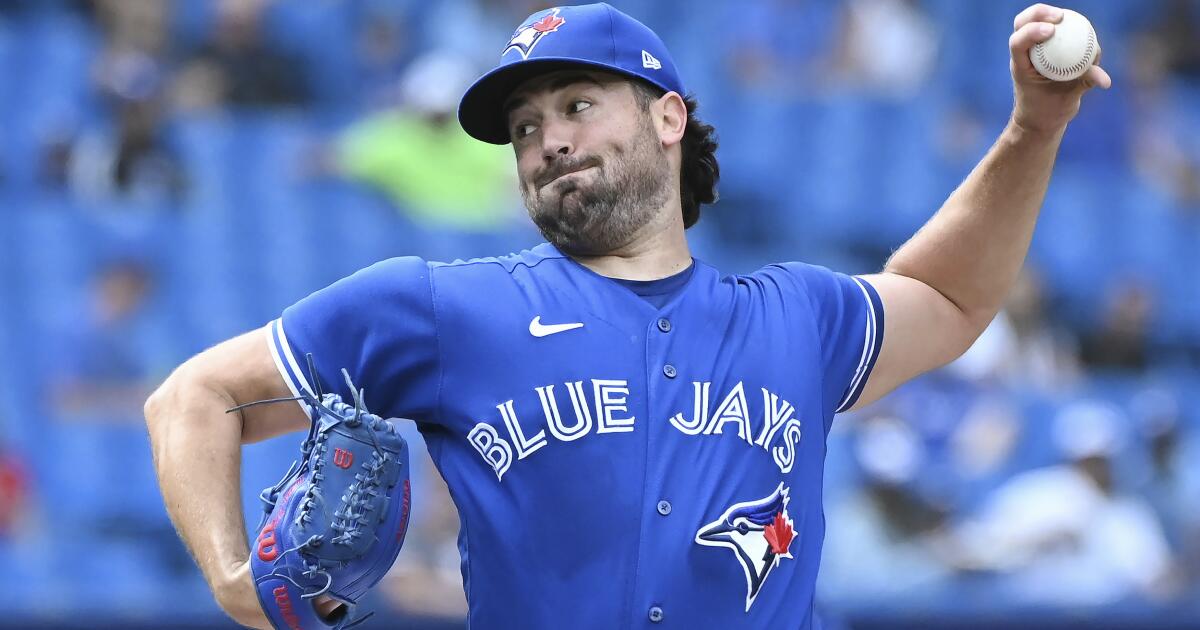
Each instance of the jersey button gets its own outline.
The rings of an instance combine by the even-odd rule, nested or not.
[[[660,318],[657,322],[657,326],[659,330],[665,333],[670,331],[672,327],[670,320],[666,318]]]
[[[661,515],[665,516],[670,514],[672,509],[671,503],[665,500],[660,500],[657,504],[657,510]]]
[[[652,606],[648,612],[648,616],[650,621],[656,623],[663,621],[664,614],[662,608],[658,606]]]
[[[677,370],[674,366],[670,364],[666,364],[663,368],[664,375],[668,378],[675,378],[677,374]]]

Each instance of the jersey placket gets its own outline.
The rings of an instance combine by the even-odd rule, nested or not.
[[[681,368],[671,354],[675,326],[671,316],[674,306],[669,306],[649,319],[645,327],[646,369],[645,454],[642,462],[643,472],[643,483],[637,555],[637,568],[629,611],[630,627],[659,627],[667,620],[669,602],[662,601],[663,593],[641,592],[648,582],[647,575],[654,571],[655,550],[671,528],[670,517],[673,507],[662,477],[653,472],[657,467],[651,465],[649,458],[660,452],[661,432],[669,429],[661,416],[666,402],[672,400],[678,390]]]

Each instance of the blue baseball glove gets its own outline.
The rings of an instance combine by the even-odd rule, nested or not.
[[[308,438],[303,442],[301,457],[278,483],[260,493],[265,509],[251,553],[251,569],[262,608],[277,630],[343,629],[356,625],[370,615],[356,616],[355,603],[387,573],[398,555],[408,526],[410,502],[408,445],[391,422],[367,412],[346,371],[342,371],[354,396],[354,405],[345,404],[336,394],[325,394],[318,398],[306,393],[297,398],[308,403],[312,422]],[[314,607],[315,597],[326,595],[344,604],[328,618],[322,618]]]

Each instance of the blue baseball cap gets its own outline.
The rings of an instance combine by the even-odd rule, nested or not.
[[[503,105],[508,96],[523,82],[540,74],[567,68],[589,68],[609,71],[644,80],[664,90],[685,94],[684,87],[665,45],[653,31],[637,20],[605,3],[551,8],[532,14],[518,27],[503,50],[498,65],[474,82],[464,94],[459,107],[459,123],[470,136],[485,142],[500,145],[510,143],[510,137]]]

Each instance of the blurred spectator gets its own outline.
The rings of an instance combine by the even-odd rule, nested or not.
[[[950,453],[955,472],[967,484],[976,481],[993,479],[1001,474],[1009,472],[1008,467],[1017,449],[1022,433],[1023,419],[1013,403],[1004,396],[992,393],[980,397],[964,415],[962,420],[951,435]]]
[[[821,572],[821,585],[829,598],[835,600],[858,599],[875,602],[889,598],[914,597],[914,592],[942,585],[950,573],[935,553],[934,541],[947,516],[945,510],[923,498],[913,490],[913,481],[925,462],[925,453],[917,433],[901,419],[888,415],[876,415],[863,420],[854,430],[854,456],[864,478],[860,488],[832,504],[828,520],[838,526],[827,533]]]
[[[92,0],[91,5],[96,20],[104,31],[107,48],[120,54],[135,50],[161,58],[165,56],[168,42],[168,28],[173,9],[171,3],[158,0]]]
[[[939,35],[933,23],[915,0],[849,0],[846,4],[845,34],[842,38],[838,72],[842,81],[871,95],[889,99],[902,100],[914,97],[930,78],[937,55]]]
[[[467,608],[457,545],[459,518],[445,483],[429,457],[423,457],[425,468],[419,500],[414,501],[414,518],[407,533],[404,548],[387,577],[384,587],[389,600],[394,607],[407,614],[434,618],[461,619],[466,617]]]
[[[400,75],[406,63],[410,61],[411,35],[407,30],[411,27],[403,11],[396,9],[389,11],[378,9],[369,12],[358,21],[357,39],[356,43],[359,72],[357,84],[363,86],[366,93],[362,100],[370,109],[395,103],[395,77]]]
[[[145,262],[131,258],[111,260],[100,266],[92,277],[88,302],[56,336],[47,375],[47,436],[55,446],[55,456],[73,464],[69,468],[55,467],[46,483],[56,491],[55,499],[69,517],[53,524],[55,528],[87,523],[81,539],[94,541],[96,545],[131,544],[155,561],[145,575],[162,575],[164,571],[193,576],[195,569],[161,507],[142,412],[144,402],[178,357],[173,355],[170,341],[161,336],[151,302],[155,287],[155,271]]]
[[[1200,80],[1200,3],[1195,0],[1171,0],[1156,8],[1155,14],[1160,17],[1152,30],[1154,37],[1162,42],[1166,54],[1165,65],[1170,73],[1193,80]]]
[[[1080,369],[1076,346],[1072,335],[1050,320],[1046,309],[1043,288],[1040,278],[1032,268],[1027,266],[1019,277],[1002,310],[971,348],[961,357],[947,367],[948,371],[970,381],[995,383],[1007,386],[1032,387],[1051,392],[1060,391],[1079,379]]]
[[[271,0],[220,0],[217,4],[217,22],[211,32],[211,39],[198,50],[192,52],[182,68],[175,90],[177,100],[183,108],[206,109],[225,104],[242,107],[271,107],[304,105],[311,100],[311,88],[303,60],[296,53],[282,49],[263,33],[263,19]]]
[[[1149,328],[1155,304],[1149,286],[1136,279],[1127,279],[1116,283],[1110,288],[1098,328],[1084,335],[1082,340],[1081,357],[1086,365],[1096,368],[1124,370],[1144,370],[1150,361]]]
[[[978,515],[961,526],[956,533],[955,563],[966,569],[1002,572],[1005,578],[997,594],[1023,602],[1056,605],[1104,605],[1137,594],[1158,599],[1172,592],[1173,560],[1161,526],[1152,509],[1141,498],[1120,493],[1116,488],[1112,458],[1124,447],[1123,418],[1117,410],[1103,403],[1082,401],[1064,407],[1054,420],[1053,440],[1070,463],[1020,473],[995,490]]]
[[[1133,45],[1128,47],[1130,54],[1130,87],[1128,95],[1134,106],[1133,126],[1132,161],[1138,175],[1186,205],[1200,205],[1200,113],[1195,106],[1200,97],[1196,82],[1200,77],[1200,9],[1194,1],[1181,0],[1168,3],[1165,10],[1156,12],[1162,17],[1147,30],[1132,36]]]
[[[85,127],[65,124],[53,130],[43,145],[41,176],[43,184],[55,188],[69,188],[73,194],[89,202],[117,197],[130,201],[151,202],[164,200],[177,201],[186,189],[186,180],[180,160],[168,141],[165,126],[166,106],[164,88],[169,70],[165,63],[166,24],[170,12],[164,3],[144,0],[97,2],[96,7],[97,18],[106,30],[106,49],[93,70],[95,92],[111,115]]]
[[[17,534],[30,508],[28,500],[29,484],[25,462],[18,455],[16,451],[9,449],[0,441],[0,542]]]
[[[70,147],[53,142],[49,148],[45,180],[54,185],[65,175],[71,191],[84,200],[102,200],[117,196],[136,202],[179,201],[186,189],[186,177],[179,158],[167,142],[163,121],[163,103],[156,96],[137,99],[121,99],[114,103],[116,117],[111,128],[96,129],[84,132]],[[66,167],[66,173],[60,171],[61,165]]]
[[[459,98],[474,76],[474,68],[449,52],[433,52],[414,61],[401,82],[402,107],[363,119],[347,130],[338,141],[338,169],[346,176],[383,191],[398,207],[426,225],[472,231],[485,231],[498,228],[517,216],[513,210],[520,207],[511,152],[508,148],[481,143],[466,135],[458,123],[456,113]]]
[[[1148,445],[1150,470],[1142,490],[1163,521],[1169,541],[1179,551],[1183,567],[1188,573],[1189,580],[1200,578],[1200,468],[1194,464],[1200,460],[1200,438],[1186,420],[1178,396],[1167,388],[1151,387],[1138,392],[1130,402],[1130,409]]]
[[[64,349],[56,355],[61,358],[53,364],[51,379],[51,403],[61,420],[126,424],[141,422],[143,404],[157,382],[158,375],[148,359],[149,353],[141,344],[145,342],[144,327],[147,315],[147,302],[153,283],[150,269],[134,261],[118,261],[99,270],[94,282],[91,311],[77,321],[78,327],[62,337]]]

